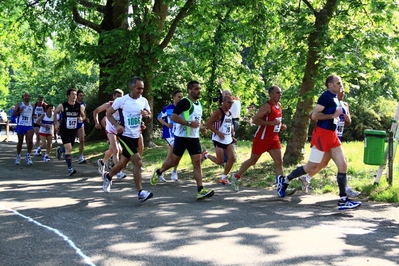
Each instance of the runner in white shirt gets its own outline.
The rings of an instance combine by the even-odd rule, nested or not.
[[[33,164],[31,157],[31,153],[33,146],[33,137],[34,133],[33,124],[33,107],[30,101],[31,97],[29,93],[25,92],[22,96],[23,101],[15,105],[13,116],[17,117],[17,123],[16,130],[18,138],[17,151],[16,159],[15,161],[15,165],[19,165],[21,156],[20,154],[22,149],[24,138],[25,137],[27,145],[27,152],[25,160],[28,166]]]
[[[110,123],[116,128],[122,149],[122,155],[117,165],[114,166],[109,173],[104,171],[103,176],[103,190],[106,192],[110,192],[110,187],[112,184],[112,177],[124,168],[130,160],[134,165],[133,172],[135,184],[138,191],[138,200],[141,203],[152,197],[154,193],[142,189],[142,174],[141,176],[142,158],[138,151],[138,143],[140,135],[141,124],[142,118],[151,119],[150,107],[146,98],[142,97],[142,95],[144,88],[144,81],[139,77],[133,77],[129,82],[130,93],[124,96],[116,99],[108,110],[106,116]],[[115,112],[119,112],[120,116],[120,124],[116,121],[113,115]]]

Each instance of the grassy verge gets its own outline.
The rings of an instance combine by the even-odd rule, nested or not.
[[[386,175],[384,173],[378,185],[374,185],[375,175],[378,169],[378,166],[367,165],[363,163],[363,151],[364,147],[363,142],[349,142],[343,144],[343,148],[347,157],[348,163],[348,183],[354,189],[362,192],[360,198],[383,202],[399,202],[399,155],[396,156],[394,166],[393,185],[389,186]],[[257,164],[249,168],[247,172],[242,176],[242,186],[270,189],[274,189],[275,178],[274,173],[274,166],[273,162],[268,154],[264,154],[259,160]],[[330,164],[314,177],[311,182],[311,193],[315,194],[330,193],[338,194],[338,188],[336,182],[336,165],[331,161]],[[165,142],[161,140],[154,140],[158,147],[145,149],[143,156],[146,171],[151,171],[155,168],[160,167],[167,153],[167,146]],[[217,183],[223,171],[221,167],[214,164],[209,160],[205,160],[202,166],[205,181]],[[237,161],[233,166],[231,173],[237,171],[242,163],[250,157],[252,141],[240,141],[238,145],[238,156]],[[103,156],[104,152],[108,147],[108,143],[104,142],[92,142],[86,143],[85,153],[87,158],[99,158]],[[192,168],[190,158],[187,153],[185,153],[178,168],[180,179],[192,179]],[[214,154],[213,143],[209,140],[201,140],[202,147],[206,149],[212,154]],[[300,189],[300,180],[293,180],[290,185]],[[294,165],[290,167],[285,167],[284,172],[287,174],[296,167]],[[309,156],[310,148],[307,144],[305,158]],[[282,148],[284,153],[285,147]],[[166,173],[170,174],[170,170]]]

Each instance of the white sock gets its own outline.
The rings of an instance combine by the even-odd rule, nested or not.
[[[221,176],[222,180],[224,180],[228,177],[224,174],[222,174],[222,178]]]

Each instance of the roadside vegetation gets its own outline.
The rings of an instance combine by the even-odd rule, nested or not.
[[[399,202],[399,157],[397,154],[394,163],[393,186],[389,186],[385,172],[381,178],[379,184],[375,185],[375,175],[379,166],[367,165],[363,163],[363,152],[364,146],[363,142],[358,141],[356,142],[344,142],[343,146],[348,162],[348,180],[349,184],[354,190],[361,191],[360,199],[364,199],[381,202]],[[264,154],[255,166],[251,167],[242,177],[242,186],[262,188],[271,190],[275,189],[275,183],[274,166],[273,162],[268,154]],[[336,168],[334,163],[330,161],[330,164],[313,178],[311,182],[310,194],[318,194],[329,193],[338,194],[338,189],[336,181]],[[156,148],[145,148],[143,156],[144,165],[146,173],[151,173],[156,168],[160,167],[167,153],[167,147],[164,141],[155,138]],[[217,183],[221,176],[223,169],[206,159],[202,165],[203,169],[204,181]],[[106,141],[99,142],[88,142],[85,149],[86,157],[90,158],[94,160],[102,157],[108,146]],[[238,170],[242,162],[249,158],[251,150],[252,141],[243,140],[238,143],[238,152],[237,161],[233,166],[231,173]],[[178,168],[179,175],[179,179],[192,179],[192,168],[190,158],[187,153],[185,153]],[[214,149],[211,140],[201,140],[202,148],[207,150],[214,155]],[[301,185],[299,180],[294,180],[291,185],[301,191]],[[284,167],[284,171],[287,175],[296,166]],[[305,158],[309,156],[310,149],[309,144],[305,148]],[[172,170],[165,172],[167,181]],[[283,143],[283,154],[286,146]]]

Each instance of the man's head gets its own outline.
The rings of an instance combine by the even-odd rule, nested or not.
[[[48,110],[52,112],[54,108],[54,105],[50,104],[48,104],[46,108],[46,111],[48,111]]]
[[[44,96],[43,95],[39,95],[37,99],[37,103],[40,104],[42,104],[44,101]]]
[[[187,86],[187,90],[189,98],[193,99],[191,100],[196,100],[200,98],[200,92],[201,88],[199,82],[195,81],[190,81]]]
[[[25,103],[29,103],[31,98],[30,94],[27,92],[25,92],[22,94],[22,98]]]
[[[121,89],[115,89],[113,92],[113,99],[115,99],[119,97],[121,97],[125,94],[124,93]]]
[[[144,82],[142,78],[135,76],[129,81],[129,85],[130,93],[131,97],[135,98],[139,98],[142,94],[144,89]]]
[[[272,102],[276,103],[280,101],[282,94],[282,89],[277,86],[272,86],[268,88],[268,91],[270,99]]]
[[[67,90],[67,93],[68,101],[73,102],[75,102],[77,98],[77,90],[73,88],[71,88]]]
[[[336,75],[331,75],[327,77],[325,84],[327,89],[331,92],[335,94],[338,94],[343,91],[343,86],[341,77],[340,77]]]
[[[222,109],[223,107],[224,111],[226,111],[230,110],[231,107],[234,102],[233,98],[232,97],[232,96],[227,95],[222,98]]]
[[[78,90],[77,93],[77,102],[81,103],[82,101],[83,103],[84,97],[84,92],[82,90]]]
[[[173,101],[175,105],[183,98],[183,92],[181,90],[178,90],[174,91],[172,95]]]

